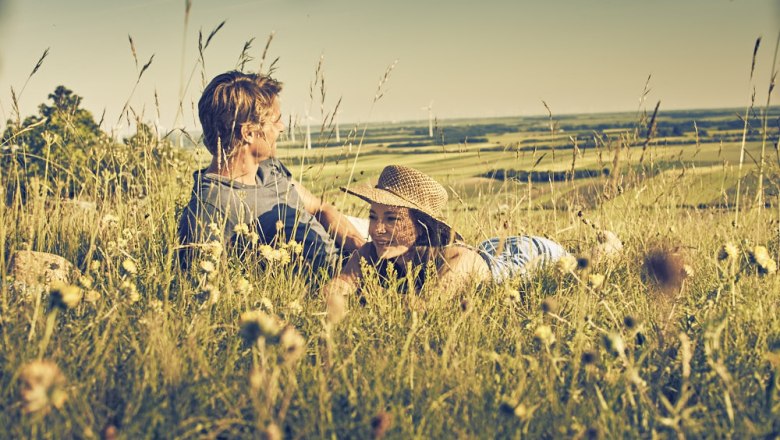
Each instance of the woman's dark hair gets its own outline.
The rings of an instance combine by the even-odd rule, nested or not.
[[[418,237],[415,244],[418,246],[428,246],[434,248],[443,247],[448,245],[455,241],[454,235],[449,227],[444,226],[439,222],[435,220],[428,215],[420,211],[413,209],[409,210],[411,218],[418,230]]]

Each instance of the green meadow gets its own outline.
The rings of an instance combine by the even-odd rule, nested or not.
[[[90,143],[58,127],[46,127],[44,148],[34,153],[17,129],[4,139],[0,223],[2,284],[0,306],[0,438],[696,438],[700,437],[775,438],[780,432],[780,280],[776,272],[780,218],[777,130],[746,129],[746,142],[734,127],[735,110],[661,114],[654,124],[646,113],[441,121],[432,140],[423,122],[355,127],[336,144],[332,129],[324,130],[310,150],[288,139],[280,142],[278,154],[300,181],[347,213],[365,218],[367,205],[340,192],[339,187],[374,180],[386,164],[404,164],[431,174],[451,191],[447,217],[471,244],[491,237],[534,233],[560,241],[575,255],[586,255],[610,230],[624,242],[622,251],[596,261],[581,260],[576,267],[549,267],[500,285],[468,285],[452,296],[432,287],[420,295],[406,295],[372,281],[341,310],[329,310],[313,282],[294,271],[302,261],[289,249],[290,262],[259,253],[241,260],[225,253],[210,255],[186,273],[176,264],[178,216],[189,197],[192,175],[207,156],[202,146],[180,149],[140,124],[137,134],[117,143],[98,133]],[[23,260],[31,251],[58,254],[74,266],[62,276],[62,262]],[[76,148],[85,156],[79,161],[67,155]],[[768,108],[766,118],[777,118],[778,108]]]

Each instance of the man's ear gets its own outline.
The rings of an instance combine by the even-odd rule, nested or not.
[[[251,143],[254,139],[257,134],[253,128],[252,124],[243,124],[241,127],[241,131],[242,141],[245,143]]]

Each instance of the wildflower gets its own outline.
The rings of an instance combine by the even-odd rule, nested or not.
[[[258,244],[260,237],[258,233],[253,231],[248,234],[248,236],[249,242],[254,246]]]
[[[695,272],[692,266],[688,265],[689,264],[684,264],[682,268],[682,274],[684,278],[690,278],[694,276]]]
[[[739,255],[739,251],[737,247],[733,243],[729,242],[722,246],[718,253],[718,260],[727,260],[734,261],[738,259]]]
[[[335,293],[328,296],[327,303],[327,321],[331,324],[336,324],[342,320],[343,320],[346,315],[347,311],[346,306],[346,301],[343,295],[339,293]]]
[[[78,286],[67,284],[60,281],[56,281],[51,284],[50,292],[51,298],[51,304],[53,307],[57,307],[63,310],[75,308],[78,305],[82,298],[82,291]]]
[[[534,338],[545,345],[549,346],[553,344],[556,339],[554,334],[550,326],[546,325],[541,325],[537,327],[534,333]]]
[[[751,260],[758,268],[759,273],[765,275],[774,273],[777,269],[776,263],[771,257],[766,247],[762,246],[756,246],[750,253]]]
[[[249,291],[251,286],[249,282],[246,278],[240,277],[236,284],[236,291],[242,295],[246,295]]]
[[[209,302],[212,306],[218,302],[220,296],[220,292],[218,288],[212,284],[206,284],[203,289],[203,294],[209,298]]]
[[[625,343],[623,339],[619,334],[615,333],[611,333],[605,336],[604,339],[605,346],[607,350],[620,355],[624,355],[625,351]]]
[[[44,414],[49,412],[52,407],[61,409],[67,399],[67,395],[64,389],[67,380],[56,364],[50,361],[35,360],[24,365],[21,370],[19,378],[21,388],[22,408],[24,413],[31,413],[40,412]]]
[[[275,316],[271,316],[260,310],[255,310],[246,312],[241,315],[240,322],[240,334],[248,345],[254,345],[260,337],[273,341],[278,337],[282,330],[284,324]]]
[[[219,260],[219,258],[223,250],[223,246],[218,240],[214,240],[203,244],[201,246],[205,255],[215,261]]]
[[[113,227],[117,225],[120,219],[116,216],[111,214],[105,214],[101,220],[101,226],[106,227]]]
[[[243,223],[239,223],[234,226],[233,231],[236,235],[248,235],[249,233],[249,228],[247,224]]]
[[[199,266],[202,272],[207,273],[205,274],[210,274],[216,271],[216,267],[214,263],[211,261],[205,260],[200,262]]]
[[[545,313],[556,313],[558,309],[558,305],[556,300],[553,298],[546,298],[542,301],[541,306],[541,308],[544,314]]]
[[[211,234],[216,235],[220,235],[221,231],[219,227],[216,223],[212,222],[207,225],[208,230]]]
[[[92,287],[93,282],[92,278],[87,275],[86,275],[79,277],[78,283],[82,288],[89,289]]]
[[[258,248],[261,254],[267,261],[272,262],[275,260],[276,255],[274,251],[275,251],[271,246],[267,245],[262,245]]]
[[[605,276],[601,274],[590,274],[588,277],[588,286],[595,290],[596,289],[600,288],[603,284],[605,280]]]
[[[149,302],[149,304],[150,308],[155,312],[160,313],[162,312],[164,307],[164,303],[158,299],[154,299]]]
[[[89,289],[85,294],[84,297],[84,301],[91,303],[95,303],[96,302],[101,298],[101,294],[97,291],[93,289]]]
[[[274,308],[273,304],[270,299],[266,297],[262,297],[260,300],[260,305],[263,309],[269,313],[273,313],[274,312]]]
[[[280,249],[276,251],[278,252],[277,256],[278,260],[281,265],[285,265],[289,263],[291,260],[290,255],[287,251],[283,249]]]
[[[266,428],[261,434],[261,438],[264,440],[282,440],[283,437],[281,429],[274,423],[270,423]]]
[[[291,314],[297,315],[302,313],[303,309],[303,308],[299,301],[298,300],[294,300],[288,304],[287,308]]]
[[[283,331],[280,338],[280,345],[282,349],[282,359],[285,364],[291,365],[298,361],[305,352],[306,346],[306,342],[299,332],[292,327],[288,326]]]
[[[277,233],[279,233],[284,230],[284,224],[281,220],[277,220],[275,226]]]
[[[262,371],[259,367],[255,366],[250,372],[249,379],[250,386],[254,392],[258,392],[262,388],[263,384],[263,375]]]
[[[513,412],[514,414],[518,419],[525,420],[526,418],[529,414],[529,410],[527,406],[521,403],[515,407]]]
[[[136,275],[138,271],[138,269],[136,263],[130,259],[125,259],[121,264],[121,266],[125,273],[131,275]]]
[[[499,406],[499,411],[504,414],[509,415],[514,415],[515,407],[517,406],[513,403],[505,400],[504,399]]]
[[[291,254],[296,255],[302,254],[303,248],[302,244],[294,240],[292,240],[288,243],[287,244],[287,248]]]
[[[109,424],[103,429],[101,438],[104,440],[117,440],[119,437],[119,433],[117,427],[113,425]]]
[[[140,300],[140,295],[137,289],[137,286],[132,281],[128,280],[123,280],[119,287],[121,292],[128,300],[132,305]]]
[[[94,260],[90,262],[90,269],[93,271],[97,271],[99,270],[101,266],[101,262],[98,260]]]
[[[371,420],[372,436],[376,439],[380,439],[384,437],[392,425],[392,417],[390,413],[383,411],[375,415]]]
[[[587,350],[582,353],[581,358],[582,363],[586,365],[591,365],[596,363],[598,358],[596,352],[592,350]]]
[[[568,253],[562,257],[556,262],[556,266],[559,272],[563,274],[569,273],[574,271],[577,267],[577,259],[572,255]]]
[[[685,277],[684,267],[685,263],[685,259],[679,248],[670,248],[664,244],[649,251],[644,260],[643,268],[644,274],[650,281],[655,283],[662,291],[679,290]]]
[[[520,293],[517,289],[507,288],[505,291],[506,296],[504,301],[510,304],[512,303],[516,303],[520,302],[521,298]]]

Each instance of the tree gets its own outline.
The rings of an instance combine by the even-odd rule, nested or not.
[[[22,147],[25,153],[20,160],[26,160],[25,167],[28,173],[36,174],[45,168],[56,174],[56,169],[71,169],[86,163],[88,150],[105,137],[89,111],[80,107],[82,98],[66,87],[60,84],[48,97],[52,104],[43,103],[38,108],[38,114],[27,117],[23,122],[9,121],[2,137],[2,146],[16,144]],[[54,164],[59,166],[46,166]]]

